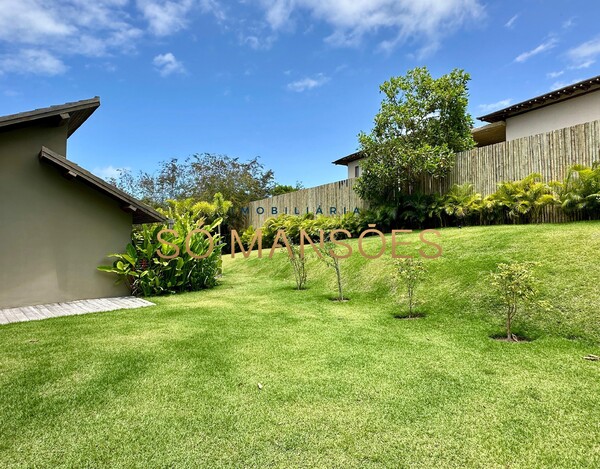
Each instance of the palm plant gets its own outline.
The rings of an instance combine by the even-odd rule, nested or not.
[[[533,221],[538,221],[542,208],[555,203],[556,199],[551,185],[543,182],[541,174],[537,173],[532,173],[519,181],[509,182],[504,182],[499,184],[496,192],[489,197],[488,203],[494,204],[502,209],[508,219],[514,223],[520,220]]]
[[[576,165],[570,168],[566,177],[563,183],[559,185],[558,194],[559,199],[562,209],[568,213],[572,213],[580,211],[591,217],[600,213],[600,162],[596,162],[590,167],[580,165]]]
[[[430,214],[432,211],[431,203],[433,196],[417,192],[413,194],[405,196],[401,206],[402,210],[400,217],[401,219],[418,228],[423,228],[423,225],[428,218],[431,218]]]
[[[447,215],[454,217],[460,222],[466,222],[469,217],[477,213],[481,208],[482,197],[481,194],[475,192],[473,184],[466,183],[461,185],[455,184],[447,194],[446,194],[444,206],[444,210]]]

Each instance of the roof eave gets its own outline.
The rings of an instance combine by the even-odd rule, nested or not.
[[[91,115],[100,105],[100,100],[97,96],[93,98],[65,104],[48,107],[0,117],[0,131],[30,126],[37,122],[49,122],[57,126],[67,124],[67,137],[71,136]]]
[[[363,159],[364,157],[360,151],[353,153],[337,160],[333,161],[332,164],[337,165],[341,165],[346,166],[350,163],[357,160]]]
[[[477,118],[479,120],[491,123],[498,122],[533,110],[542,108],[552,104],[580,96],[592,92],[600,90],[600,75],[590,79],[584,80],[533,98]]]
[[[133,215],[133,224],[154,223],[163,223],[167,221],[166,217],[140,201],[121,190],[115,187],[74,163],[68,160],[63,156],[43,146],[39,154],[40,160],[57,168],[69,179],[77,179],[88,186],[109,197],[119,202],[121,209]]]

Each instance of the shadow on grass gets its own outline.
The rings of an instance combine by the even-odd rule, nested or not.
[[[527,336],[523,334],[511,334],[510,339],[505,332],[499,332],[489,335],[490,339],[501,342],[516,343],[527,343],[531,342],[536,339]]]
[[[425,318],[427,315],[423,312],[413,312],[412,314],[408,313],[397,313],[393,314],[393,318],[395,319],[404,320],[409,320]]]

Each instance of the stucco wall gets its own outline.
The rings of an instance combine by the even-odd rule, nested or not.
[[[40,162],[38,156],[43,145],[63,155],[66,153],[66,127],[30,128],[0,133],[0,235],[3,245],[0,261],[0,308],[83,299],[120,296],[129,293],[125,287],[114,285],[115,277],[95,270],[98,265],[111,263],[106,254],[123,250],[130,239],[132,216],[122,211],[116,202],[75,180],[67,180],[55,169]]]
[[[348,169],[348,179],[352,179],[356,177],[355,168],[360,165],[360,159],[356,161],[350,162],[347,167]],[[359,177],[360,175],[360,169],[359,171]]]
[[[510,118],[506,120],[506,137],[507,141],[513,140],[519,138],[551,131],[600,119],[600,91],[597,91],[587,94],[535,110]]]

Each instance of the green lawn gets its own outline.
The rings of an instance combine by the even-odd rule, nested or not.
[[[426,318],[401,321],[393,317],[400,308],[389,291],[390,258],[369,262],[357,256],[342,262],[351,302],[333,303],[333,272],[314,260],[310,263],[308,291],[296,292],[286,259],[226,259],[224,280],[215,290],[155,299],[156,307],[0,326],[0,464],[4,467],[361,467],[600,467],[600,362],[583,361],[584,354],[600,354],[600,222],[559,225],[484,227],[442,230],[443,258],[428,263],[432,274],[420,293]],[[543,298],[554,306],[552,313],[535,313],[517,325],[517,332],[535,340],[516,344],[494,341],[489,336],[502,331],[485,275],[498,263],[511,260],[537,260]],[[375,251],[376,239],[368,240]]]

